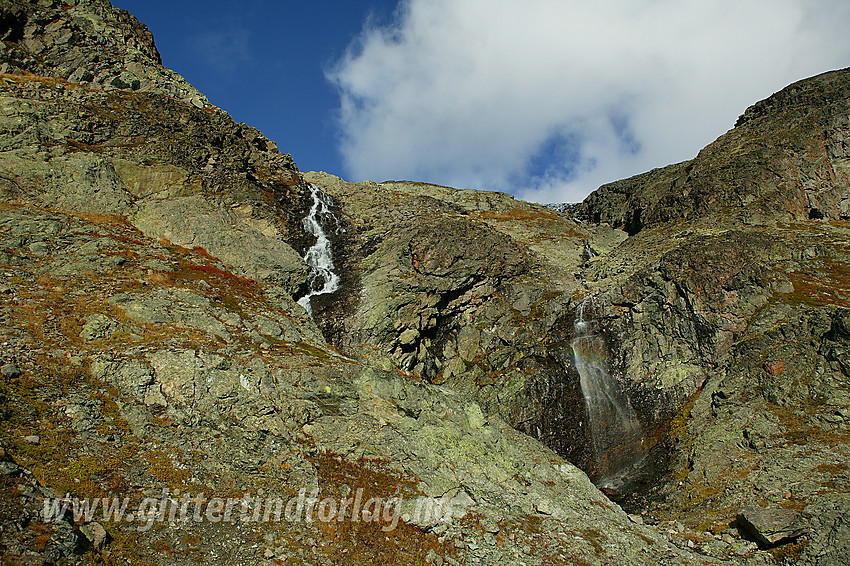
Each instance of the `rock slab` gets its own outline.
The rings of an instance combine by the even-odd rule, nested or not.
[[[763,508],[759,506],[747,506],[741,510],[738,516],[738,526],[743,533],[760,543],[767,546],[774,546],[782,541],[796,538],[806,533],[808,529],[807,520],[798,512],[790,509],[768,508]]]

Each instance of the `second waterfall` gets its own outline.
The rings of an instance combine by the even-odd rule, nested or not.
[[[309,269],[308,284],[308,293],[297,301],[301,305],[312,315],[312,309],[311,300],[313,296],[332,293],[338,289],[340,278],[334,271],[332,247],[325,228],[333,218],[330,197],[314,184],[309,184],[313,203],[308,215],[303,219],[304,230],[316,237],[316,242],[307,250],[304,260]]]
[[[599,478],[596,483],[603,487],[619,488],[632,469],[641,462],[644,456],[642,428],[626,394],[617,380],[610,372],[608,347],[599,327],[595,304],[592,298],[587,298],[577,308],[574,326],[574,338],[571,344],[590,423],[591,440]]]

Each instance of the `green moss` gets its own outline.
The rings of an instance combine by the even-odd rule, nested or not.
[[[296,350],[302,353],[316,358],[324,363],[329,363],[334,361],[331,355],[326,351],[305,342],[299,342],[294,345]]]
[[[106,472],[106,468],[96,459],[92,457],[85,457],[70,462],[65,466],[64,470],[70,477],[82,480],[89,479],[93,476],[98,475],[102,475]]]
[[[670,422],[668,432],[670,436],[675,437],[680,435],[686,431],[690,416],[692,410],[696,400],[696,397],[681,408],[676,414]]]
[[[147,453],[144,457],[150,464],[148,471],[155,478],[159,481],[167,485],[172,489],[184,489],[190,474],[188,470],[176,468],[173,463],[171,456],[163,451],[158,450]]]

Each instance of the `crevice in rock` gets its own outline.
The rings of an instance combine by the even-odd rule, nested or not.
[[[15,13],[11,12],[0,13],[0,41],[18,42],[24,38],[24,31],[27,21],[27,16],[26,12]]]

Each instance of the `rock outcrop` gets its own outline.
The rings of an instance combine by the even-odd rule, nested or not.
[[[671,221],[691,219],[727,209],[746,209],[746,213],[736,218],[739,223],[767,224],[813,219],[850,220],[850,148],[847,137],[850,126],[850,92],[845,71],[835,71],[798,82],[747,109],[734,128],[707,147],[693,160],[658,169],[601,187],[575,209],[577,217],[594,222],[606,222],[634,234],[642,229]]]
[[[349,183],[326,173],[302,173],[274,142],[213,106],[178,75],[163,67],[149,31],[134,18],[102,0],[0,0],[0,363],[0,552],[14,564],[143,563],[478,564],[769,564],[781,558],[812,565],[840,564],[850,557],[848,453],[850,449],[850,289],[847,150],[849,70],[803,80],[746,111],[739,124],[692,160],[603,187],[580,205],[555,210],[496,193],[453,189],[413,182]],[[594,486],[606,455],[595,454],[572,344],[577,307],[592,297],[594,326],[610,355],[599,361],[628,395],[644,432],[642,467],[606,494],[626,506],[631,516]],[[334,214],[326,216],[340,288],[312,298],[312,316],[299,304],[310,279],[302,258],[315,239],[301,223],[312,202],[310,182],[332,197]],[[52,512],[64,499],[129,497],[132,518]],[[267,500],[293,501],[320,488],[313,520],[260,520]],[[330,518],[330,507],[359,492],[366,498],[401,498],[395,517],[379,512]],[[199,496],[233,501],[235,521],[184,517],[177,503]],[[441,514],[417,514],[420,502],[440,503]],[[162,516],[139,514],[145,500],[155,501]]]
[[[210,107],[208,100],[182,77],[161,65],[161,57],[146,26],[124,10],[115,10],[107,0],[47,0],[36,2],[21,0],[7,0],[4,4],[2,20],[0,24],[0,38],[3,42],[0,57],[0,73],[24,73],[66,80],[70,83],[106,90],[119,90],[160,94],[188,102],[199,108]]]
[[[798,564],[834,564],[850,559],[847,528],[836,507],[848,511],[848,480],[845,463],[850,445],[850,430],[844,414],[848,411],[848,371],[840,360],[847,343],[850,224],[845,210],[848,187],[844,141],[850,133],[846,117],[850,70],[840,70],[796,83],[746,111],[735,128],[704,149],[694,160],[603,187],[578,207],[577,215],[587,220],[608,220],[632,234],[622,245],[585,271],[588,282],[610,314],[609,327],[618,344],[620,374],[635,385],[633,395],[645,414],[655,411],[673,451],[669,477],[659,490],[662,503],[655,508],[658,517],[691,516],[691,524],[721,530],[742,507],[754,504],[797,510],[824,521],[796,549]]]
[[[159,64],[159,56],[145,27],[125,12],[116,11],[105,1],[74,4],[9,2],[4,5],[3,20],[9,28],[0,61],[10,73],[3,75],[4,87],[0,123],[4,132],[0,170],[0,192],[6,202],[54,208],[81,214],[101,214],[127,217],[147,234],[189,248],[200,247],[232,266],[242,275],[282,287],[281,296],[290,296],[303,282],[306,271],[299,256],[288,243],[303,237],[300,224],[288,215],[296,210],[304,185],[290,156],[277,151],[276,145],[245,124],[237,124],[221,110],[192,103],[168,85],[186,83]],[[134,89],[107,76],[131,62],[156,80]],[[77,81],[68,61],[86,68],[103,69],[104,80]],[[20,58],[40,62],[29,66],[15,65]]]

